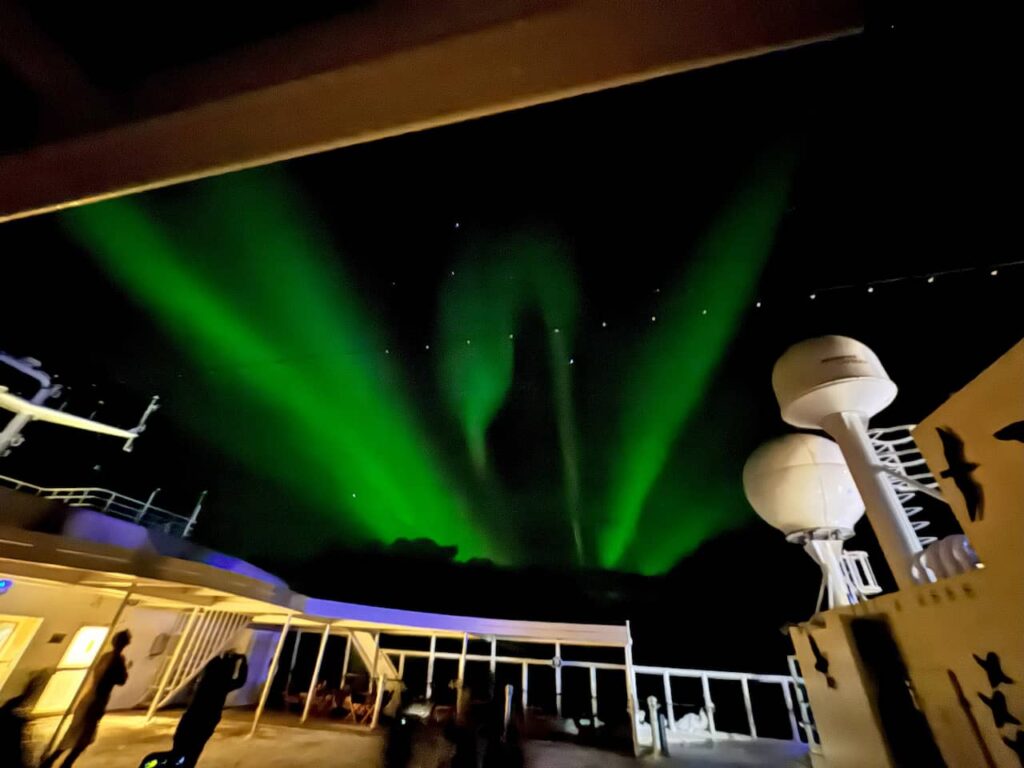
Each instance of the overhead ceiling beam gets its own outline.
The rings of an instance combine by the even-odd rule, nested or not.
[[[521,13],[468,28],[453,23],[455,31],[340,65],[333,69],[231,95],[91,135],[74,138],[0,159],[0,222],[473,118],[854,33],[864,25],[861,0],[563,0],[538,0],[520,5]],[[383,3],[380,13],[395,13],[395,18],[378,20],[378,28],[402,27],[401,3]],[[467,4],[458,0],[435,0],[435,14],[464,12]],[[341,27],[335,44],[342,50],[349,44]]]

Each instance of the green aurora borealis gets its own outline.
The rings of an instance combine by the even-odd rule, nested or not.
[[[566,547],[579,565],[661,573],[708,537],[740,522],[713,486],[701,487],[702,462],[679,454],[694,449],[684,429],[702,399],[752,297],[788,198],[791,169],[789,159],[777,154],[750,174],[693,248],[680,251],[678,275],[663,289],[664,303],[649,331],[618,360],[588,368],[593,380],[581,381],[570,361],[587,307],[570,244],[540,228],[473,235],[446,269],[452,273],[437,298],[432,397],[416,396],[400,355],[381,354],[390,345],[387,325],[365,299],[328,232],[280,170],[249,172],[193,184],[173,201],[146,196],[100,203],[61,214],[66,228],[123,291],[145,310],[202,373],[201,387],[237,404],[217,428],[193,427],[221,449],[320,511],[323,540],[379,542],[424,538],[457,550],[457,559],[486,558],[511,566],[538,559],[508,534],[517,528],[516,508],[492,459],[489,431],[507,403],[517,376],[516,352],[532,338],[519,335],[532,316],[540,319],[560,466],[561,489],[543,500],[543,513],[560,519]],[[597,420],[580,420],[577,396],[581,389],[599,388],[609,409]],[[445,422],[462,440],[454,446],[437,423]]]

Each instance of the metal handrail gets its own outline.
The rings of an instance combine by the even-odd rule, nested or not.
[[[36,496],[64,502],[70,507],[94,509],[108,515],[150,527],[157,527],[186,538],[190,533],[195,518],[168,510],[151,503],[156,491],[145,502],[108,489],[96,487],[45,487],[0,474],[0,484],[18,491],[29,492]]]

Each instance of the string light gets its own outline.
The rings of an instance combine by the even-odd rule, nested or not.
[[[867,289],[868,294],[869,293],[873,293],[874,292],[874,288],[873,286],[869,286]]]
[[[651,315],[651,322],[656,322],[656,316]]]
[[[607,324],[608,325],[606,321],[602,321],[601,326],[603,328],[607,328]]]
[[[991,276],[997,276],[998,274],[998,269],[992,269],[990,273]]]
[[[935,277],[934,276],[930,276],[927,278],[927,282],[930,284],[934,283],[935,279]]]

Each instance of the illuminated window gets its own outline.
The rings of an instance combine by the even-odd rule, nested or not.
[[[110,628],[103,626],[83,626],[75,634],[34,708],[34,713],[41,714],[62,713],[72,704],[88,672],[89,668],[103,647]]]
[[[79,629],[72,640],[58,665],[58,669],[73,668],[86,668],[90,666],[101,649],[109,631],[108,627],[102,626],[86,626]]]

